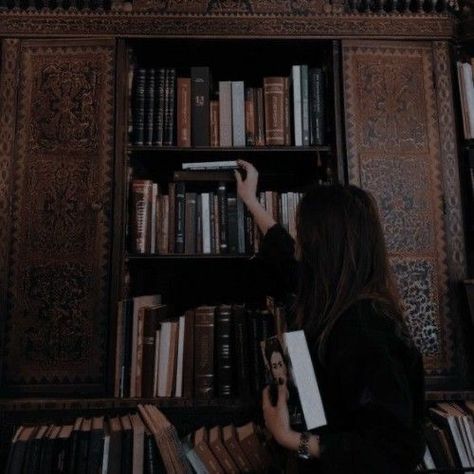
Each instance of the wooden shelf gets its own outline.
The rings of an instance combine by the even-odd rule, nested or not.
[[[313,146],[303,146],[299,147],[295,146],[276,146],[248,147],[187,147],[165,146],[152,146],[128,145],[127,149],[130,152],[155,152],[178,153],[226,153],[230,154],[235,153],[287,153],[291,152],[303,153],[326,152],[332,151],[330,145]]]
[[[110,409],[121,409],[134,408],[139,404],[152,404],[161,408],[188,409],[192,410],[196,409],[231,410],[242,410],[251,408],[253,406],[249,401],[245,402],[239,399],[231,398],[219,398],[208,400],[203,400],[179,398],[172,397],[170,398],[65,398],[28,398],[0,399],[0,411],[16,411],[20,412],[29,411],[87,410]]]
[[[129,254],[127,257],[129,261],[156,261],[179,260],[204,260],[208,259],[217,260],[249,260],[257,257],[256,255],[242,254],[243,255],[237,254],[168,254],[164,255],[150,254]]]
[[[436,402],[437,401],[453,401],[470,400],[474,400],[474,391],[465,390],[467,391],[425,391],[425,400],[429,402],[430,401]]]

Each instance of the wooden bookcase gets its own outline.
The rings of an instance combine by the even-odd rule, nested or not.
[[[262,185],[281,190],[304,185],[321,176],[317,162],[330,165],[334,179],[361,185],[375,195],[388,225],[392,254],[402,281],[409,270],[427,275],[426,301],[409,301],[410,314],[430,311],[428,320],[415,319],[415,329],[434,328],[436,344],[424,339],[430,400],[474,398],[468,339],[473,329],[467,324],[458,282],[472,275],[472,266],[468,269],[464,241],[469,206],[461,207],[461,194],[468,192],[458,169],[459,111],[456,101],[452,45],[459,42],[472,51],[473,16],[466,6],[463,17],[448,11],[392,12],[388,4],[385,12],[348,2],[313,1],[291,2],[262,0],[209,2],[205,0],[165,2],[113,2],[104,10],[91,9],[26,11],[19,8],[0,10],[1,67],[0,84],[0,345],[3,356],[0,372],[0,443],[5,447],[16,424],[60,419],[71,420],[78,414],[125,413],[146,399],[117,399],[112,397],[113,387],[117,302],[125,297],[157,291],[182,309],[206,302],[261,300],[265,292],[255,277],[259,259],[248,256],[131,255],[127,238],[127,169],[130,164],[140,175],[165,183],[182,162],[243,158],[255,163],[262,175]],[[323,65],[327,75],[328,141],[321,147],[214,148],[141,147],[128,144],[128,49],[144,64],[189,68],[193,65],[209,65],[216,78],[254,81],[268,75],[287,75],[292,64]],[[154,399],[183,432],[205,423],[246,420],[254,415],[254,407],[244,406],[237,400],[201,402],[175,399]],[[65,87],[58,96],[59,102],[74,111],[75,121],[67,122],[63,117],[52,125],[58,109],[51,97],[58,78],[74,77],[83,87],[74,96]],[[425,236],[429,252],[400,236],[410,236],[426,221]],[[419,203],[433,202],[432,212],[415,212],[403,205],[405,195]],[[415,267],[409,265],[420,255],[429,256]],[[24,334],[40,334],[29,346]],[[65,189],[69,189],[69,208],[63,206]],[[413,178],[424,184],[414,194]],[[78,114],[78,104],[86,102],[90,107]],[[264,171],[272,171],[278,177],[266,180]],[[75,326],[63,315],[74,315]],[[47,75],[54,64],[57,76]],[[472,252],[472,240],[467,239],[468,250]]]

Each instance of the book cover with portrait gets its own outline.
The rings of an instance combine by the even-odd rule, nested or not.
[[[266,371],[266,383],[271,384],[285,384],[287,388],[287,400],[291,427],[296,428],[310,430],[327,424],[325,413],[315,373],[304,332],[300,330],[283,333],[279,336],[274,336],[261,342],[262,353]]]

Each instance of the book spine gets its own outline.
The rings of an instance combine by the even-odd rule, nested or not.
[[[195,397],[203,399],[211,399],[214,395],[214,307],[204,308],[197,308],[195,312],[194,341],[194,353],[195,371],[194,376],[195,384]]]
[[[192,110],[191,114],[192,120],[192,142],[193,146],[209,146],[210,142],[210,119],[209,115],[210,109],[209,105],[210,97],[210,72],[208,67],[191,67],[192,93]]]
[[[248,210],[246,206],[244,207],[245,229],[245,252],[250,254],[254,253],[254,226],[253,219],[251,214]]]
[[[227,225],[228,233],[227,231],[228,241],[228,253],[234,254],[238,254],[238,231],[237,208],[237,198],[234,192],[227,195]]]
[[[219,116],[219,102],[216,100],[212,100],[210,103],[210,147],[220,147],[220,133],[219,127],[220,129]]]
[[[256,146],[265,146],[265,118],[264,99],[263,88],[257,88],[256,91]]]
[[[196,229],[196,247],[195,252],[199,254],[203,254],[203,233],[202,210],[202,194],[197,194],[196,199],[196,223],[195,227]]]
[[[284,124],[284,78],[276,77],[269,77],[264,78],[265,120],[265,140],[267,145],[284,145],[285,141]]]
[[[156,336],[156,332],[158,325],[157,314],[155,310],[149,308],[145,308],[144,313],[143,327],[142,372],[142,381],[141,392],[143,397],[148,398],[152,398],[154,394],[155,350]]]
[[[192,254],[196,253],[196,242],[197,220],[197,193],[185,193],[185,219],[184,234],[185,254]]]
[[[193,396],[194,362],[194,310],[188,310],[185,314],[185,323],[184,346],[184,353],[183,358],[184,362],[183,371],[183,396],[190,400]]]
[[[219,137],[221,147],[232,147],[232,96],[231,81],[219,81],[219,126],[220,130]]]
[[[324,84],[324,78],[323,71],[319,68],[312,68],[310,71],[310,98],[311,102],[310,106],[311,120],[311,145],[323,145],[325,141],[324,133],[325,127]]]
[[[130,144],[134,143],[134,99],[135,71],[136,68],[133,61],[133,54],[131,49],[129,48],[127,52],[129,64],[128,68],[127,83],[127,122],[128,124],[127,129],[127,133],[128,141]]]
[[[217,193],[213,195],[213,200],[214,222],[214,253],[218,254],[221,253],[220,244],[220,235],[219,212],[219,198],[217,194]]]
[[[144,130],[145,108],[145,95],[146,73],[146,68],[137,68],[134,75],[134,88],[133,111],[133,143],[136,145],[144,145]]]
[[[155,80],[155,69],[151,68],[152,69],[147,70],[146,76],[145,97],[144,109],[145,113],[144,128],[144,145],[152,145],[153,137],[153,128],[154,106]]]
[[[166,115],[165,118],[165,122],[163,144],[166,146],[170,146],[174,145],[175,119],[175,112],[176,106],[175,102],[176,90],[176,70],[172,68],[168,70],[167,87],[167,91],[166,98],[167,102],[165,110]]]
[[[215,322],[216,326],[215,336],[217,365],[217,388],[218,396],[223,397],[229,397],[233,394],[232,377],[232,372],[233,368],[232,359],[233,355],[231,339],[231,305],[219,305],[216,310]]]
[[[234,356],[236,379],[238,388],[239,396],[244,399],[248,398],[250,396],[249,371],[249,348],[248,337],[247,316],[245,308],[241,305],[234,305],[232,309],[232,317],[234,341]]]
[[[155,82],[156,89],[155,94],[154,119],[153,130],[153,145],[158,146],[163,146],[164,117],[165,107],[166,83],[166,69],[160,68],[158,71],[158,76]]]
[[[302,128],[303,142],[303,146],[309,146],[310,142],[309,117],[309,104],[308,81],[308,65],[301,65],[301,80],[302,118]]]
[[[228,253],[228,237],[227,214],[227,198],[226,183],[220,183],[218,187],[218,211],[219,243],[219,253]]]
[[[242,200],[238,197],[236,202],[237,206],[237,230],[238,244],[237,249],[239,254],[244,254],[246,250],[245,241],[245,206]]]
[[[190,78],[183,78],[181,77],[177,79],[177,146],[182,147],[191,147],[191,82]]]
[[[211,232],[211,223],[210,200],[210,193],[201,193],[201,202],[202,212],[201,216],[202,236],[202,245],[201,249],[204,254],[211,254],[211,243],[212,239]]]
[[[245,132],[245,109],[244,86],[244,81],[233,81],[231,86],[232,90],[232,134],[233,138],[232,142],[234,147],[244,147],[246,143]]]
[[[214,202],[215,200],[215,193],[210,191],[209,196],[209,217],[210,247],[210,253],[215,255],[216,251],[216,235],[215,237],[216,227],[215,222],[216,218]]]
[[[176,253],[176,183],[169,183],[168,188],[169,213],[168,230],[168,253]]]
[[[176,187],[175,220],[175,253],[184,253],[185,249],[185,183],[176,183]]]
[[[291,141],[291,118],[290,95],[290,78],[285,76],[284,81],[284,123],[285,145],[290,146],[292,142]]]
[[[293,99],[293,114],[294,136],[294,146],[302,146],[303,144],[302,112],[301,80],[301,66],[295,64],[292,68]]]
[[[255,137],[256,139],[256,125],[255,102],[255,89],[249,87],[245,89],[245,124],[246,146],[255,146],[256,142]]]
[[[146,245],[147,241],[146,237],[147,235],[149,211],[151,187],[151,182],[145,181],[132,181],[132,227],[131,231],[132,243],[132,252],[143,254],[148,250]]]

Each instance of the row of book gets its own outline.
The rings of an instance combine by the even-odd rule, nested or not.
[[[470,58],[470,62],[464,62],[458,61],[457,63],[458,81],[460,93],[462,115],[464,135],[465,139],[474,139],[474,58]]]
[[[430,420],[425,429],[427,445],[424,458],[423,468],[428,469],[453,469],[474,467],[474,401],[466,401],[458,403],[442,402],[437,404],[429,409],[429,416]]]
[[[263,472],[271,464],[265,438],[257,425],[251,422],[239,427],[233,425],[215,426],[209,429],[202,427],[181,440],[175,428],[161,411],[152,405],[138,405],[138,413],[116,416],[79,417],[71,424],[59,424],[19,426],[12,439],[5,474],[155,474],[161,473],[176,474],[199,473],[236,474],[240,472]]]
[[[213,87],[210,67],[191,67],[189,77],[177,77],[177,68],[130,67],[129,86],[132,97],[130,108],[132,112],[130,131],[131,140],[134,145],[191,147],[195,146],[234,147],[276,145],[293,145],[298,146],[321,145],[325,143],[325,86],[323,69],[306,65],[293,65],[288,77],[264,77],[261,82],[262,87],[249,87],[242,81],[218,81],[217,87]]]
[[[259,342],[272,336],[284,327],[284,311],[279,307],[273,314],[266,309],[249,309],[240,304],[203,305],[186,311],[184,315],[175,316],[171,307],[161,303],[161,295],[143,295],[119,302],[118,308],[115,387],[115,397],[183,397],[189,399],[208,399],[220,397],[248,399],[259,392],[264,383],[264,367]]]
[[[160,185],[150,180],[133,180],[131,184],[131,213],[130,220],[131,252],[139,254],[252,254],[259,251],[261,235],[251,215],[241,200],[236,194],[235,185],[224,181],[208,185],[214,187],[214,191],[204,192],[196,192],[193,183],[180,181],[184,176],[195,180],[202,179],[206,172],[184,171],[175,173],[176,182],[168,184],[167,194],[163,193]],[[259,192],[258,197],[259,201],[288,232],[295,238],[296,234],[296,209],[302,196],[301,192],[288,192],[282,193],[268,190]]]

